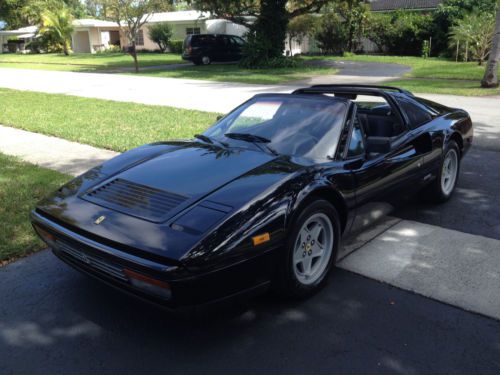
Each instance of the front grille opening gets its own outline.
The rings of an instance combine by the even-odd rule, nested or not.
[[[170,211],[186,201],[188,197],[174,193],[161,190],[122,179],[115,179],[84,194],[81,198],[104,207],[113,209],[120,212],[145,219],[151,221],[159,222],[164,220]]]

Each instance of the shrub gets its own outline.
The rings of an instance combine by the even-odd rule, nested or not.
[[[161,52],[166,52],[169,45],[170,40],[172,36],[172,28],[169,23],[163,22],[159,22],[161,23],[156,23],[149,27],[149,38],[153,41],[158,45]]]
[[[391,14],[372,14],[367,29],[367,37],[377,45],[382,51],[399,55],[411,55],[418,56],[422,54],[423,42],[431,37],[435,31],[435,27],[432,15],[422,13],[407,11],[398,11]]]
[[[466,16],[451,27],[449,37],[449,43],[450,49],[458,50],[459,54],[463,55],[465,60],[469,60],[469,55],[480,65],[486,60],[490,52],[492,46],[495,24],[495,18],[493,14],[489,13],[474,13]]]
[[[315,36],[316,41],[318,42],[318,46],[327,54],[341,54],[346,50],[348,41],[347,33],[342,21],[336,13],[328,13],[323,16],[320,24]]]
[[[182,53],[183,45],[183,41],[181,40],[170,40],[168,46],[170,52],[173,53],[180,54]]]

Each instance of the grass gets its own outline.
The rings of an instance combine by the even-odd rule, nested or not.
[[[172,70],[151,70],[139,72],[142,75],[158,77],[179,78],[204,80],[228,82],[250,83],[257,84],[277,84],[305,79],[320,75],[332,75],[337,73],[336,69],[325,67],[314,67],[302,66],[294,68],[245,69],[241,68],[237,65],[231,64],[213,64],[215,65],[201,66],[190,65]]]
[[[481,88],[479,82],[466,80],[454,80],[432,79],[404,79],[400,80],[395,80],[386,83],[394,86],[403,88],[415,93],[446,94],[468,96],[479,96],[500,95],[500,88],[488,89]]]
[[[123,53],[103,53],[99,54],[77,53],[66,56],[62,54],[0,54],[0,67],[53,70],[87,71],[111,69],[126,67],[133,68],[133,61],[130,55]],[[141,67],[182,63],[181,56],[177,54],[143,53],[139,53],[139,63]]]
[[[23,162],[16,158],[0,154],[0,265],[32,253],[45,247],[43,243],[35,234],[28,218],[29,213],[40,199],[57,188],[70,179],[67,175]]]
[[[479,96],[496,95],[500,94],[500,89],[480,89],[480,82],[484,74],[485,66],[480,66],[475,62],[457,62],[442,58],[432,58],[424,59],[419,57],[403,56],[361,55],[355,55],[344,57],[305,57],[305,59],[319,59],[351,61],[385,63],[390,63],[406,65],[413,69],[401,79],[388,82],[386,83],[398,86],[419,93],[432,93],[471,96]]]
[[[50,94],[4,89],[0,89],[0,124],[35,132],[41,133],[117,151],[123,151],[146,143],[177,138],[186,138],[202,131],[215,122],[217,114],[162,106],[145,105],[54,94]]]

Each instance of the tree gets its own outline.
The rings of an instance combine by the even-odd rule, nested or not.
[[[293,55],[292,48],[292,43],[294,39],[300,46],[306,37],[314,34],[316,27],[317,21],[315,17],[311,15],[303,15],[294,18],[290,20],[288,26],[287,30],[288,36],[288,42],[290,50],[290,55]]]
[[[499,86],[498,72],[499,68],[500,52],[500,3],[497,8],[496,19],[496,23],[493,40],[493,46],[489,58],[488,64],[485,73],[484,77],[481,83],[482,87],[487,88],[493,88]]]
[[[476,14],[469,14],[455,24],[450,30],[450,46],[458,48],[460,45],[468,47],[465,53],[467,60],[469,52],[474,60],[480,65],[484,62],[490,53],[494,31],[494,15],[489,13]]]
[[[361,39],[364,34],[368,16],[369,9],[364,0],[337,0],[334,10],[340,15],[343,20],[343,26],[345,29],[347,44],[346,49],[350,52],[356,52],[361,43]]]
[[[149,38],[156,43],[157,43],[161,51],[161,52],[165,52],[168,48],[169,42],[172,36],[172,29],[169,23],[165,22],[160,22],[150,26],[149,31]]]
[[[445,52],[448,45],[448,37],[451,27],[470,13],[493,13],[495,12],[497,0],[444,0],[442,4],[439,5],[437,10],[434,14],[434,23],[436,26],[435,32],[433,36],[433,50],[440,52]],[[450,54],[455,51],[449,51]]]
[[[71,42],[71,36],[73,31],[72,20],[73,22],[73,17],[67,7],[64,7],[57,11],[53,11],[47,10],[42,13],[41,18],[42,22],[41,23],[40,34],[49,40],[57,46],[60,46],[65,55],[69,55],[69,53]]]
[[[343,25],[343,22],[338,14],[330,12],[323,15],[321,19],[320,24],[316,32],[315,37],[318,43],[318,45],[325,54],[341,54],[346,50],[347,44],[347,36],[346,29]]]
[[[128,52],[133,57],[135,72],[139,72],[139,67],[136,46],[137,40],[142,27],[148,22],[153,12],[158,11],[162,5],[162,0],[104,0],[103,2],[122,32],[126,37],[130,45]]]
[[[332,0],[215,0],[190,0],[190,4],[197,10],[211,12],[212,16],[229,20],[249,27],[247,56],[243,63],[249,66],[263,65],[282,58],[285,45],[287,27],[290,20],[300,15],[319,12],[323,6]]]
[[[435,27],[432,15],[419,12],[413,12],[404,10],[400,10],[389,14],[371,14],[366,29],[366,36],[378,46],[382,51],[397,55],[410,55],[421,56],[423,47],[425,41],[435,34]]]

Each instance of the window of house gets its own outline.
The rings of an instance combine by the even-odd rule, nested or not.
[[[139,30],[139,31],[136,36],[135,42],[137,46],[144,46],[144,34],[143,30]]]
[[[201,32],[200,28],[199,27],[196,27],[192,28],[186,28],[186,35],[191,35],[200,34]]]

